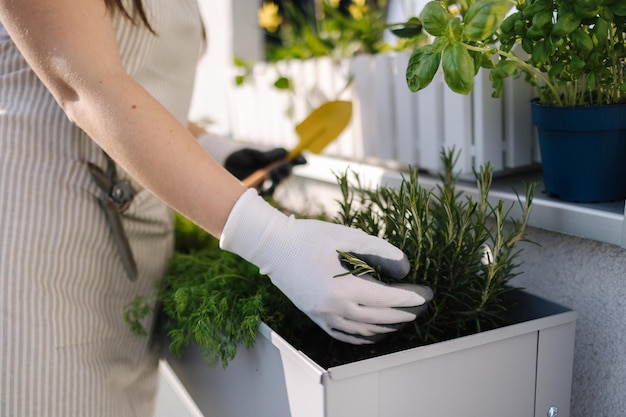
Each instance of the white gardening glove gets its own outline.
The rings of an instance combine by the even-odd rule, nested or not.
[[[425,303],[425,299],[416,292],[395,288],[377,281],[364,279],[351,274],[345,275],[346,269],[341,265],[337,250],[358,254],[371,255],[369,259],[378,259],[385,273],[393,277],[402,278],[409,272],[409,264],[404,252],[382,239],[369,235],[358,229],[316,220],[288,217],[264,201],[255,190],[250,189],[245,192],[236,203],[228,218],[220,240],[221,248],[235,253],[260,268],[260,272],[269,276],[272,282],[301,310],[332,337],[345,342],[356,344],[372,343],[377,335],[397,330],[397,324],[415,320],[416,314],[398,308],[419,306]]]

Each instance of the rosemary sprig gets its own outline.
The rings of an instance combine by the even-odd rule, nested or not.
[[[382,277],[381,266],[371,266],[366,262],[351,253],[337,250],[341,262],[346,268],[346,272],[334,276],[334,278],[340,277],[352,274],[353,275],[359,277],[367,275],[380,280]]]

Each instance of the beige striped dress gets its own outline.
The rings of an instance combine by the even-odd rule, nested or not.
[[[139,279],[133,283],[127,278],[103,212],[97,201],[100,192],[87,170],[87,161],[106,167],[104,154],[85,133],[71,123],[25,62],[0,24],[0,417],[110,417],[151,416],[157,383],[158,356],[148,349],[147,338],[132,334],[123,318],[124,306],[137,294],[154,297],[153,283],[163,275],[173,244],[172,213],[167,207],[133,181],[137,193],[130,207],[123,215],[123,222],[139,269]],[[129,73],[182,121],[186,120],[196,63],[202,44],[202,28],[196,0],[144,0],[150,21],[158,37],[118,16],[113,18],[123,59]]]

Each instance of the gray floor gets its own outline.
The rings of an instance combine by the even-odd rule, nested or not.
[[[160,373],[159,390],[154,417],[204,417],[200,410],[196,407],[194,403],[178,380],[166,361],[161,360],[159,369]]]

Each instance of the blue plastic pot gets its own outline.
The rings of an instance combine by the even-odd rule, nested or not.
[[[607,202],[626,199],[626,104],[582,107],[557,107],[540,105],[534,99],[531,103],[532,119],[538,131],[545,189],[549,194],[566,201],[577,202]]]

